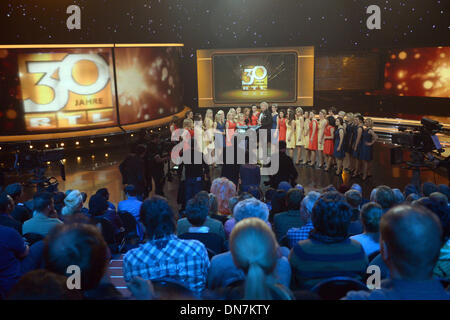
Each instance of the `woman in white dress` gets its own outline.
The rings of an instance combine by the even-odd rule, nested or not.
[[[208,109],[206,112],[205,116],[204,125],[204,135],[203,140],[204,144],[203,151],[205,154],[209,154],[213,155],[214,145],[214,124],[213,113],[212,109]]]
[[[319,113],[318,130],[318,168],[323,168],[325,164],[324,159],[323,151],[324,149],[324,131],[327,124],[327,119],[326,121],[325,117],[327,114],[326,110],[322,109]]]
[[[296,110],[295,118],[296,126],[296,140],[297,156],[297,160],[295,163],[298,165],[300,163],[302,154],[302,146],[304,146],[303,131],[304,126],[303,109],[299,106]]]

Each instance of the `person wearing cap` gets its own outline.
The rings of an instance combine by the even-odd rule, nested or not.
[[[24,222],[32,217],[31,213],[27,208],[21,201],[23,190],[22,185],[19,183],[14,183],[9,185],[5,188],[5,192],[13,199],[15,205],[14,209],[11,213],[11,216],[16,220],[23,224]]]
[[[63,207],[61,212],[62,216],[67,216],[72,215],[76,213],[81,213],[81,209],[83,205],[83,199],[81,193],[77,190],[73,190],[65,197],[64,202],[65,206]]]

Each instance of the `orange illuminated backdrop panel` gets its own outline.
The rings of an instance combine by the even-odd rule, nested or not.
[[[111,49],[107,48],[65,49],[64,52],[26,53],[18,54],[18,66],[26,130],[31,131],[77,129],[104,126],[111,126],[117,124],[116,112],[114,107],[113,88],[113,66]]]
[[[432,47],[428,48],[416,48],[392,50],[385,65],[385,72],[384,93],[392,94],[402,96],[416,96],[427,97],[450,98],[450,47]]]
[[[302,47],[271,48],[257,49],[197,50],[197,59],[198,89],[199,107],[215,107],[233,105],[250,105],[262,101],[282,103],[299,106],[313,106],[314,94],[314,46]],[[230,72],[229,80],[217,75],[217,66],[213,60],[218,57],[230,57],[235,59],[227,59],[234,65],[229,67],[235,69],[234,73]],[[224,84],[217,81],[230,81],[229,90],[222,90]],[[280,75],[284,76],[286,88],[280,87]],[[291,60],[292,55],[294,55],[294,61],[288,64],[286,62]],[[254,63],[251,58],[255,56]]]

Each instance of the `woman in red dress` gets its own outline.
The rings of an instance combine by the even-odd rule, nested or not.
[[[309,133],[308,149],[310,150],[311,156],[311,160],[310,166],[314,167],[315,165],[316,156],[316,152],[318,149],[318,123],[316,119],[315,120],[315,115],[313,110],[311,110],[309,114],[310,118],[310,122],[309,127],[310,128]]]
[[[250,125],[254,126],[258,125],[259,116],[260,114],[257,109],[257,107],[258,106],[254,105],[252,107],[251,118],[250,120],[251,124]]]
[[[283,110],[281,110],[279,111],[277,129],[278,131],[279,141],[286,141],[286,133],[287,129],[286,122],[285,114]]]
[[[326,120],[327,120],[327,123],[324,130],[324,148],[323,152],[325,156],[325,162],[326,164],[325,171],[329,171],[334,152],[334,138],[335,122],[335,118],[332,116],[328,116]]]

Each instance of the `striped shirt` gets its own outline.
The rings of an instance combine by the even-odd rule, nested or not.
[[[207,251],[204,245],[200,242],[196,240],[183,240],[174,235],[160,239],[149,241],[135,249],[129,251],[125,254],[123,264],[123,272],[125,281],[129,281],[134,277],[139,276],[146,280],[161,279],[171,279],[183,284],[189,289],[196,293],[201,293],[204,289],[206,284],[206,280],[210,263]]]
[[[368,263],[368,259],[361,245],[356,240],[347,239],[341,242],[333,243],[326,243],[311,239],[306,239],[295,244],[289,255],[289,260],[291,265],[294,281],[294,287],[298,288],[309,289],[321,281],[325,279],[337,276],[346,276],[361,280],[366,271]]]

